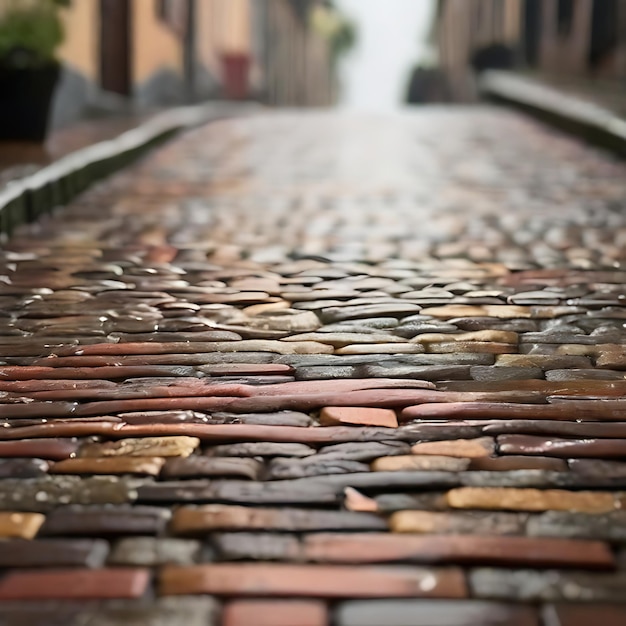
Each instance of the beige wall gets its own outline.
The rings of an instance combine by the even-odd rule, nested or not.
[[[65,40],[59,50],[59,58],[94,82],[98,80],[99,68],[99,0],[81,0],[77,2],[73,2],[71,7],[63,10],[62,15],[65,31]]]
[[[223,53],[250,53],[252,49],[252,8],[249,0],[199,0],[196,5],[197,9],[196,22],[196,35],[198,55],[202,64],[211,74],[219,80],[222,75],[222,71],[220,58]],[[258,68],[253,65],[251,69],[251,82],[257,79]]]
[[[220,31],[216,22],[219,10],[218,2],[223,2],[223,0],[201,0],[197,5],[197,19],[196,28],[197,46],[199,57],[202,63],[213,75],[217,75],[219,71],[219,49]]]
[[[134,0],[133,5],[132,23],[133,33],[133,82],[137,84],[145,81],[158,71],[164,69],[173,70],[179,74],[183,72],[182,47],[181,43],[174,32],[163,22],[159,19],[156,13],[154,0]]]
[[[223,13],[221,27],[222,39],[221,37],[220,46],[223,51],[229,53],[246,53],[250,51],[251,43],[251,38],[250,25],[251,17],[250,0],[228,0],[228,10]],[[225,0],[218,0],[223,4]]]
[[[442,65],[447,69],[453,70],[466,68],[471,42],[471,19],[473,7],[471,2],[464,0],[448,0],[444,5],[438,32],[440,55]]]
[[[505,12],[503,30],[503,40],[509,44],[517,44],[520,38],[522,29],[522,24],[521,20],[522,16],[522,4],[521,0],[508,0],[505,5]]]
[[[200,0],[197,4],[197,39],[200,58],[207,67],[215,72],[219,71],[219,58],[222,53],[249,53],[252,47],[251,16],[250,0]]]

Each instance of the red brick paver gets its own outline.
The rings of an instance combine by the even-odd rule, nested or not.
[[[52,599],[69,600],[78,600],[128,598],[137,598],[142,596],[147,587],[150,575],[148,570],[111,568],[112,569],[88,570],[81,569],[67,570],[50,570],[43,572],[11,572],[0,581],[0,600],[48,600]]]
[[[165,595],[209,594],[224,596],[266,596],[334,598],[369,597],[418,597],[461,598],[466,596],[467,591],[462,573],[457,568],[432,569],[401,567],[380,567],[365,569],[361,567],[313,565],[305,566],[278,564],[215,564],[190,567],[169,566],[163,569],[160,578],[160,594]]]

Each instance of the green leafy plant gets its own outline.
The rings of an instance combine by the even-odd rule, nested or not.
[[[357,40],[357,30],[355,25],[335,7],[332,2],[328,1],[315,7],[311,15],[312,28],[328,41],[332,61],[335,62],[343,55],[349,51],[355,44]]]
[[[10,0],[2,5],[4,10],[0,13],[0,64],[11,68],[31,68],[49,65],[55,63],[55,54],[64,37],[63,25],[59,13],[60,7],[69,5],[70,0]]]
[[[355,25],[351,22],[345,19],[343,19],[332,40],[332,52],[335,57],[339,57],[352,49],[356,42],[357,38],[357,33]]]

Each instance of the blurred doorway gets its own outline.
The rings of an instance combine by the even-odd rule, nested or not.
[[[132,77],[131,66],[132,53],[131,30],[131,11],[130,0],[100,0],[100,85],[103,90],[127,96],[131,94]]]
[[[592,68],[602,68],[602,66],[614,62],[614,56],[617,51],[617,47],[619,40],[619,27],[620,25],[618,0],[595,0],[593,4],[592,13],[591,38],[588,57],[589,63]]]
[[[523,51],[525,64],[529,67],[536,67],[540,60],[541,24],[541,15],[542,10],[540,0],[526,0],[524,7]]]

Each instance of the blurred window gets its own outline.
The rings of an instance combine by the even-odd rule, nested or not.
[[[188,4],[186,0],[156,0],[155,7],[157,16],[164,22],[179,36],[184,36],[186,29],[186,20]]]
[[[571,32],[574,14],[574,0],[558,0],[557,11],[557,25],[559,34],[563,36],[568,36]]]
[[[614,52],[619,40],[619,8],[617,0],[594,0],[592,13],[591,36],[589,55],[589,63],[593,66],[600,64],[612,53]]]
[[[474,20],[473,30],[475,34],[480,32],[483,24],[484,12],[484,8],[482,3],[477,5],[473,14]]]
[[[494,41],[500,41],[504,39],[505,10],[505,3],[501,2],[494,2],[493,5],[493,34],[492,34]]]
[[[537,65],[539,58],[539,51],[541,35],[541,0],[526,0],[524,10],[524,27],[523,31],[524,35],[523,42],[524,57],[527,65],[533,67]]]

